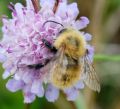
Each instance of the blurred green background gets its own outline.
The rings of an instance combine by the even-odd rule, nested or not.
[[[101,91],[99,94],[95,92],[94,92],[87,88],[83,90],[80,92],[80,96],[78,98],[75,102],[68,102],[62,92],[58,100],[54,103],[50,103],[44,98],[37,98],[33,103],[28,106],[23,103],[23,97],[21,91],[14,93],[9,92],[6,88],[5,85],[7,81],[2,79],[2,76],[3,70],[1,65],[0,69],[0,109],[53,109],[120,109],[120,55],[120,4],[120,0],[67,0],[70,2],[76,1],[78,4],[80,11],[80,16],[87,16],[90,20],[91,21],[89,25],[85,30],[89,32],[93,35],[93,40],[92,42],[95,47],[96,51],[95,60],[95,66],[101,81]],[[9,3],[10,2],[17,3],[15,2],[20,2],[24,4],[25,6],[25,0],[0,0],[0,17],[1,19],[1,15],[6,15],[10,17],[11,17],[11,11],[7,8]],[[0,30],[0,37],[2,37],[1,28]],[[2,24],[1,20],[0,23],[0,29],[2,25]]]

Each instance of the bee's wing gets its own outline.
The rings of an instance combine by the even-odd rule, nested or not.
[[[57,74],[64,73],[65,73],[66,69],[66,65],[68,64],[66,57],[62,48],[60,48],[55,55],[50,61],[47,65],[44,65],[46,66],[42,69],[46,72],[49,72],[47,78],[51,79],[49,78],[52,76],[50,76],[52,72],[57,72]]]
[[[83,79],[86,85],[93,90],[100,92],[100,85],[98,77],[94,68],[92,65],[88,56],[84,56],[83,59],[84,65],[83,66],[84,72],[83,70],[82,76],[85,78]]]
[[[52,69],[49,71],[54,72],[60,72],[64,73],[66,71],[66,67],[68,63],[67,59],[62,48],[60,48],[56,54],[54,58],[53,56],[53,58],[50,63],[51,63]]]

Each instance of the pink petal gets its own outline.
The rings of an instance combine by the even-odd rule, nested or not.
[[[78,81],[78,82],[74,87],[77,89],[83,89],[85,85],[84,85],[83,81]]]
[[[15,92],[23,88],[24,86],[24,85],[23,81],[18,81],[14,79],[10,79],[7,83],[6,85],[7,89],[8,89],[12,92]]]
[[[92,35],[88,33],[86,33],[84,34],[85,38],[86,41],[90,41],[92,39]]]
[[[65,89],[64,92],[65,92],[67,96],[67,100],[70,101],[75,101],[77,98],[79,94],[79,90],[77,90],[77,89],[73,87],[74,88]]]
[[[6,61],[7,59],[7,57],[5,55],[0,53],[0,62],[2,62],[2,63]]]
[[[17,15],[19,19],[19,20],[24,22],[24,19],[23,8],[22,4],[18,3],[15,4],[15,9],[17,13]]]
[[[44,89],[42,84],[40,80],[34,80],[32,84],[31,91],[31,92],[35,94],[39,97],[42,97],[44,94]]]
[[[33,77],[34,77],[32,72],[25,72],[22,77],[22,80],[26,83],[31,83],[33,79]]]
[[[23,91],[24,93],[24,103],[32,103],[35,99],[36,98],[35,94],[34,94],[30,92],[31,87],[32,86],[28,84],[28,85],[25,86]]]
[[[80,20],[77,20],[75,23],[76,28],[79,30],[84,28],[87,27],[88,23],[89,25],[89,21],[87,17],[80,17]]]
[[[49,84],[46,90],[45,96],[46,98],[49,102],[53,102],[57,100],[59,96],[59,90],[50,84]]]
[[[60,6],[59,4],[58,8],[56,12],[56,15],[60,16],[62,18],[66,18],[67,17],[66,14],[67,8],[67,4],[63,2],[64,3],[60,3]],[[61,13],[62,13],[62,14],[61,15]]]
[[[86,47],[88,50],[88,55],[87,55],[91,64],[93,62],[94,52],[94,47],[90,45],[87,45]]]
[[[69,17],[72,17],[72,19],[76,19],[77,15],[78,17],[79,11],[77,5],[77,3],[73,3],[69,5],[68,5],[67,9],[67,13]]]
[[[34,10],[33,4],[32,4],[31,0],[26,0],[27,9],[33,9]]]
[[[6,70],[5,71],[2,76],[4,80],[5,79],[8,78],[10,75],[11,74],[10,71]]]
[[[34,96],[36,95],[29,92],[25,93],[24,94],[24,103],[32,103],[35,99],[36,97]]]
[[[40,0],[40,4],[42,8],[43,6],[45,8],[46,6],[47,9],[51,8],[52,9],[55,3],[55,0]]]

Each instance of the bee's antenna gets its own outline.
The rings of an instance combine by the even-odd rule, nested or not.
[[[48,21],[44,22],[43,26],[45,26],[46,23],[51,22],[61,25],[63,27],[64,27],[61,23],[54,21],[50,20],[46,20]]]

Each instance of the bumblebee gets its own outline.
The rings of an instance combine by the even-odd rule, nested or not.
[[[76,84],[84,75],[84,81],[87,86],[92,89],[99,92],[100,90],[100,86],[98,78],[96,73],[93,67],[87,54],[88,54],[88,50],[86,48],[86,42],[83,35],[77,30],[73,28],[64,28],[64,29],[60,31],[58,36],[55,40],[52,46],[46,39],[42,39],[43,42],[45,46],[53,52],[55,53],[54,57],[50,60],[44,65],[35,65],[35,67],[31,66],[32,67],[35,68],[36,66],[42,66],[36,68],[40,68],[43,67],[48,69],[49,71],[49,82],[53,84],[56,87],[62,89],[69,88]],[[57,23],[54,21],[48,21],[44,23],[51,22]],[[63,26],[62,23],[61,26]],[[58,24],[60,24],[59,22]]]

